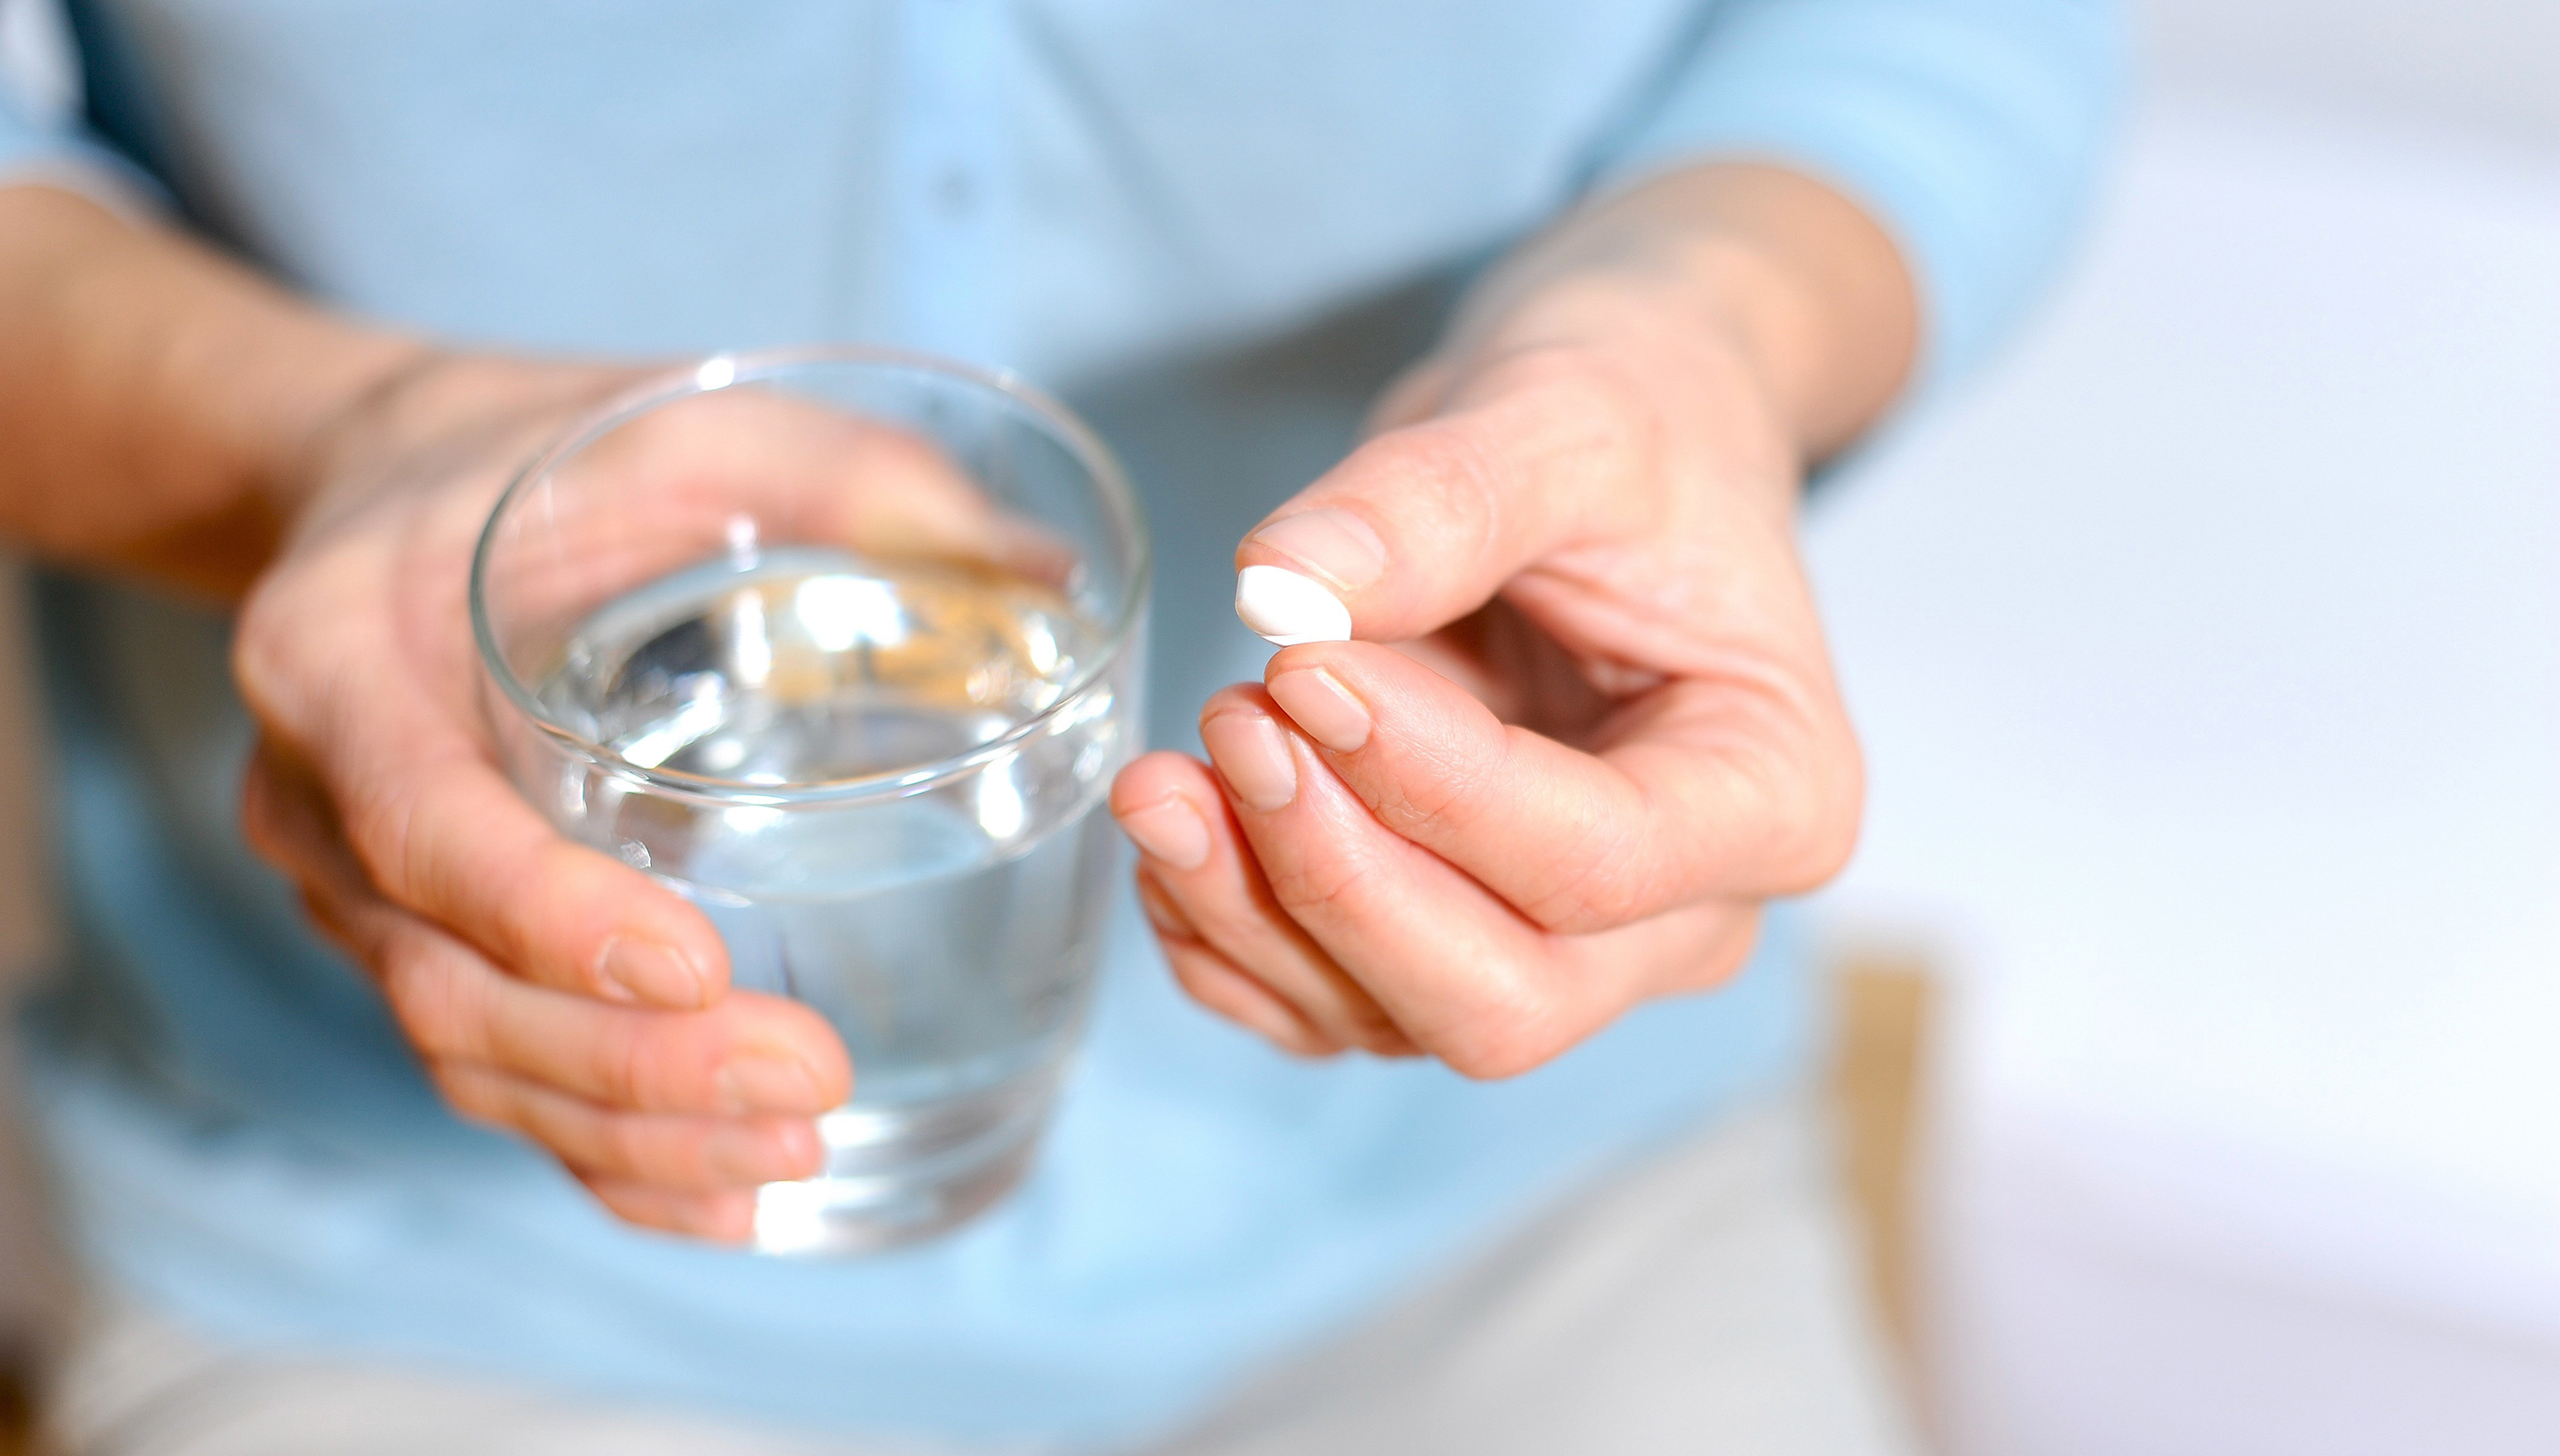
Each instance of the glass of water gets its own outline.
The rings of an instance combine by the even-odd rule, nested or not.
[[[1134,496],[1103,446],[1066,410],[1009,377],[891,351],[813,349],[717,357],[616,400],[525,467],[493,510],[473,564],[470,601],[497,738],[516,786],[566,835],[643,868],[703,908],[726,942],[736,987],[796,997],[829,1018],[857,1069],[853,1100],[820,1119],[827,1161],[818,1177],[759,1190],[755,1242],[769,1252],[849,1252],[926,1237],[962,1223],[1010,1190],[1028,1165],[1082,1023],[1118,871],[1116,835],[1099,803],[1137,746],[1149,547]]]

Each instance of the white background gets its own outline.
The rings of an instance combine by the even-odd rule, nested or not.
[[[1931,1110],[1932,1399],[1961,1456],[2560,1450],[2560,4],[2494,0],[2428,6],[2157,0],[2142,17],[2154,63],[2085,248],[2054,303],[1980,385],[1880,450],[1814,522],[1812,552],[1874,772],[1868,841],[1826,909],[1839,936],[1917,943],[1954,980]]]

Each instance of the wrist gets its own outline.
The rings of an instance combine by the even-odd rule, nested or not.
[[[1667,334],[1685,338],[1699,354],[1722,354],[1752,376],[1799,458],[1816,460],[1845,445],[1879,416],[1900,390],[1915,354],[1918,317],[1909,275],[1882,230],[1846,200],[1811,179],[1768,167],[1709,163],[1596,199],[1513,255],[1474,292],[1452,331],[1453,346],[1540,333],[1594,341],[1658,341]]]
[[[449,357],[426,344],[314,318],[305,321],[308,347],[266,382],[258,432],[256,490],[280,522],[288,526],[303,515],[337,471],[344,443],[356,424],[444,364]]]
[[[1690,273],[1669,277],[1610,269],[1562,272],[1509,298],[1499,315],[1479,314],[1438,361],[1449,385],[1445,404],[1460,406],[1524,385],[1533,389],[1559,369],[1589,382],[1654,421],[1658,444],[1684,459],[1713,459],[1715,478],[1748,494],[1782,514],[1792,513],[1811,453],[1781,394],[1784,361],[1773,357],[1750,321],[1731,308],[1731,296]]]
[[[217,601],[236,597],[266,559],[294,507],[293,461],[312,421],[348,388],[412,346],[330,317],[177,232],[111,213],[84,197],[40,185],[0,189],[0,445],[6,445],[13,491],[0,504],[0,529],[53,558],[138,574]]]

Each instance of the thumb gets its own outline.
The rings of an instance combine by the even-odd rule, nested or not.
[[[1270,516],[1240,543],[1238,611],[1248,626],[1272,639],[1400,641],[1418,637],[1476,611],[1525,566],[1550,553],[1639,530],[1659,489],[1659,434],[1636,386],[1584,364],[1533,356],[1515,359],[1470,382],[1441,415],[1377,435]]]

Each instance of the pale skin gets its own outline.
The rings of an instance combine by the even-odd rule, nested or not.
[[[1860,769],[1793,543],[1794,501],[1806,464],[1849,441],[1889,405],[1912,362],[1917,310],[1901,259],[1869,218],[1817,182],[1766,167],[1707,164],[1593,201],[1525,244],[1476,291],[1445,342],[1380,402],[1368,441],[1248,535],[1236,558],[1328,576],[1351,609],[1359,642],[1293,647],[1203,709],[1209,764],[1159,752],[1123,773],[1110,804],[1141,849],[1139,885],[1177,977],[1201,1004],[1296,1053],[1431,1054],[1470,1076],[1510,1076],[1552,1058],[1647,998],[1716,985],[1742,963],[1763,902],[1827,879],[1854,840]],[[482,726],[462,598],[470,538],[515,460],[633,375],[629,366],[465,356],[326,313],[178,234],[43,185],[0,189],[0,533],[40,556],[152,581],[240,611],[234,670],[261,733],[242,803],[250,843],[300,887],[316,921],[372,975],[436,1085],[460,1113],[532,1138],[628,1222],[718,1240],[746,1237],[755,1184],[815,1170],[815,1115],[845,1097],[855,1072],[830,1028],[798,1004],[728,988],[725,951],[699,913],[634,869],[561,840],[507,786]],[[795,469],[831,446],[785,433],[774,458]]]

